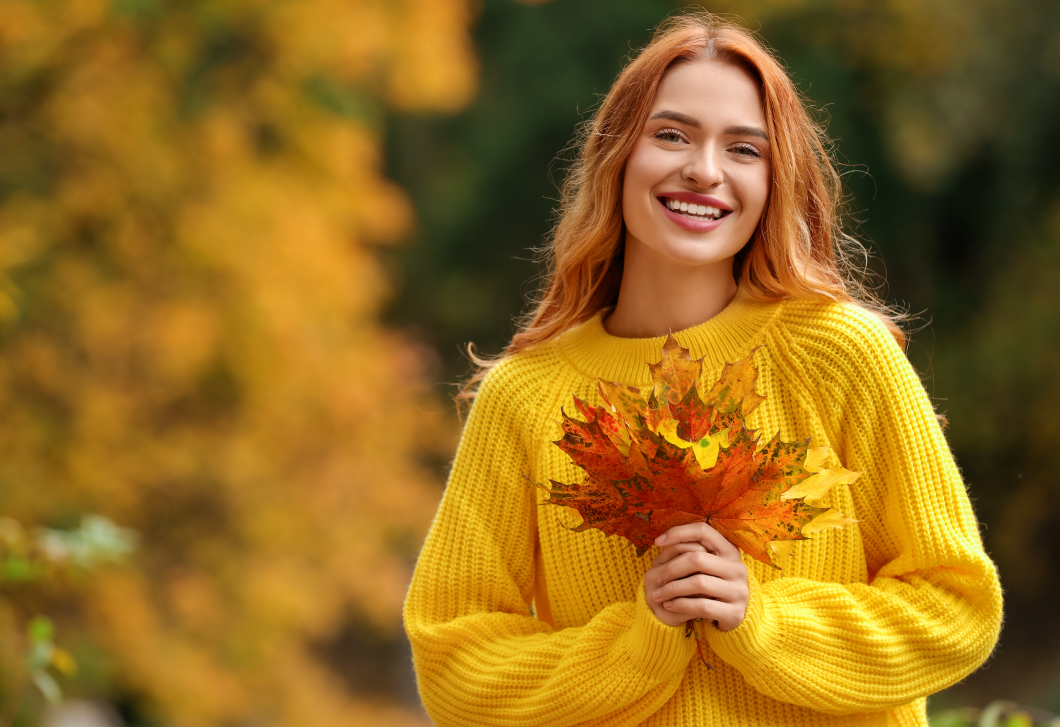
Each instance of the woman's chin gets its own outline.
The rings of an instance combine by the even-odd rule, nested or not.
[[[637,266],[683,269],[690,271],[701,269],[705,272],[720,269],[731,271],[735,255],[744,246],[720,245],[709,244],[702,240],[663,240],[652,244],[641,243],[632,247],[627,241],[627,262]],[[634,259],[630,260],[630,252]]]

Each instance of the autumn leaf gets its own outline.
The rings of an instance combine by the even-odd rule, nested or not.
[[[570,484],[550,480],[550,486],[537,485],[549,493],[548,502],[576,510],[583,518],[574,531],[596,529],[628,539],[642,556],[662,533],[676,525],[705,521],[752,558],[778,567],[795,542],[827,528],[842,527],[854,521],[843,514],[817,505],[834,485],[853,483],[859,475],[843,468],[830,447],[810,448],[807,442],[783,442],[778,434],[765,441],[746,425],[746,417],[766,399],[755,391],[758,373],[753,363],[754,351],[744,360],[725,366],[719,379],[704,396],[699,390],[703,359],[695,360],[671,335],[663,345],[660,363],[648,364],[654,383],[650,392],[601,379],[597,389],[606,406],[596,406],[575,397],[575,405],[584,420],[574,418],[561,409],[563,438],[555,442],[587,474],[582,482]]]

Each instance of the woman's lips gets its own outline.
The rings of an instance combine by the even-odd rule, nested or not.
[[[717,219],[704,219],[700,220],[691,218],[669,209],[666,205],[662,198],[656,198],[657,202],[661,207],[667,216],[679,226],[685,229],[697,232],[707,232],[715,229],[724,222],[729,215],[724,215]]]

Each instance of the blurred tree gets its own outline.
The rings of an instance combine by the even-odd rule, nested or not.
[[[143,534],[137,565],[60,587],[6,593],[0,616],[0,645],[18,641],[12,616],[46,609],[83,669],[70,691],[118,700],[133,724],[413,724],[422,717],[349,691],[329,663],[328,646],[353,624],[395,634],[411,561],[437,501],[437,484],[424,463],[448,445],[446,426],[421,406],[431,358],[423,346],[380,327],[375,320],[389,291],[375,247],[407,236],[414,218],[403,192],[382,175],[380,120],[385,109],[455,111],[472,99],[477,71],[469,29],[473,18],[470,1],[225,0],[5,0],[0,11],[0,412],[0,511],[29,525],[68,526],[82,512],[98,512]]]
[[[1060,149],[1053,138],[1060,129],[1060,5],[1051,0],[973,0],[969,2],[884,0],[717,0],[708,9],[734,14],[774,46],[812,102],[824,109],[845,170],[856,232],[873,244],[886,268],[890,297],[920,316],[909,354],[951,423],[948,433],[984,525],[984,536],[1008,590],[1006,629],[993,664],[938,700],[981,706],[1000,696],[1060,712],[1060,626],[1053,605],[1060,596],[1060,541],[1051,536],[1060,525],[1060,488],[1050,456],[1059,438],[1060,386],[1054,373],[1060,368]],[[532,258],[547,232],[572,133],[621,68],[628,54],[645,43],[654,25],[684,3],[655,0],[622,3],[582,0],[526,8],[506,0],[487,0],[476,33],[483,63],[482,92],[466,113],[454,118],[397,112],[387,117],[387,158],[393,178],[408,188],[420,216],[416,246],[392,253],[405,278],[390,319],[426,335],[441,351],[446,382],[461,378],[469,366],[458,350],[467,340],[496,353],[512,333],[511,320],[537,286]]]

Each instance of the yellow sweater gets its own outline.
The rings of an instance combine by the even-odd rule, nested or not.
[[[708,625],[704,666],[683,629],[662,625],[646,605],[641,579],[658,550],[638,558],[626,541],[596,531],[570,532],[580,517],[568,508],[540,506],[545,497],[522,478],[574,482],[584,474],[550,441],[560,438],[559,407],[571,405],[571,393],[600,405],[596,377],[650,388],[648,361],[658,361],[663,339],[621,339],[604,331],[601,314],[554,340],[502,361],[486,378],[466,424],[442,503],[417,564],[404,611],[423,703],[437,725],[733,725],[926,725],[926,696],[954,683],[978,667],[994,649],[1003,607],[995,567],[983,551],[978,526],[958,471],[924,389],[894,339],[873,316],[856,307],[797,301],[758,303],[741,291],[718,316],[675,335],[694,357],[705,356],[703,381],[712,385],[726,361],[741,360],[757,344],[758,391],[768,398],[749,418],[749,425],[785,439],[832,445],[847,468],[864,473],[854,485],[835,487],[823,503],[860,521],[798,543],[784,572],[743,556],[749,572],[750,600],[744,621],[728,633]]]

